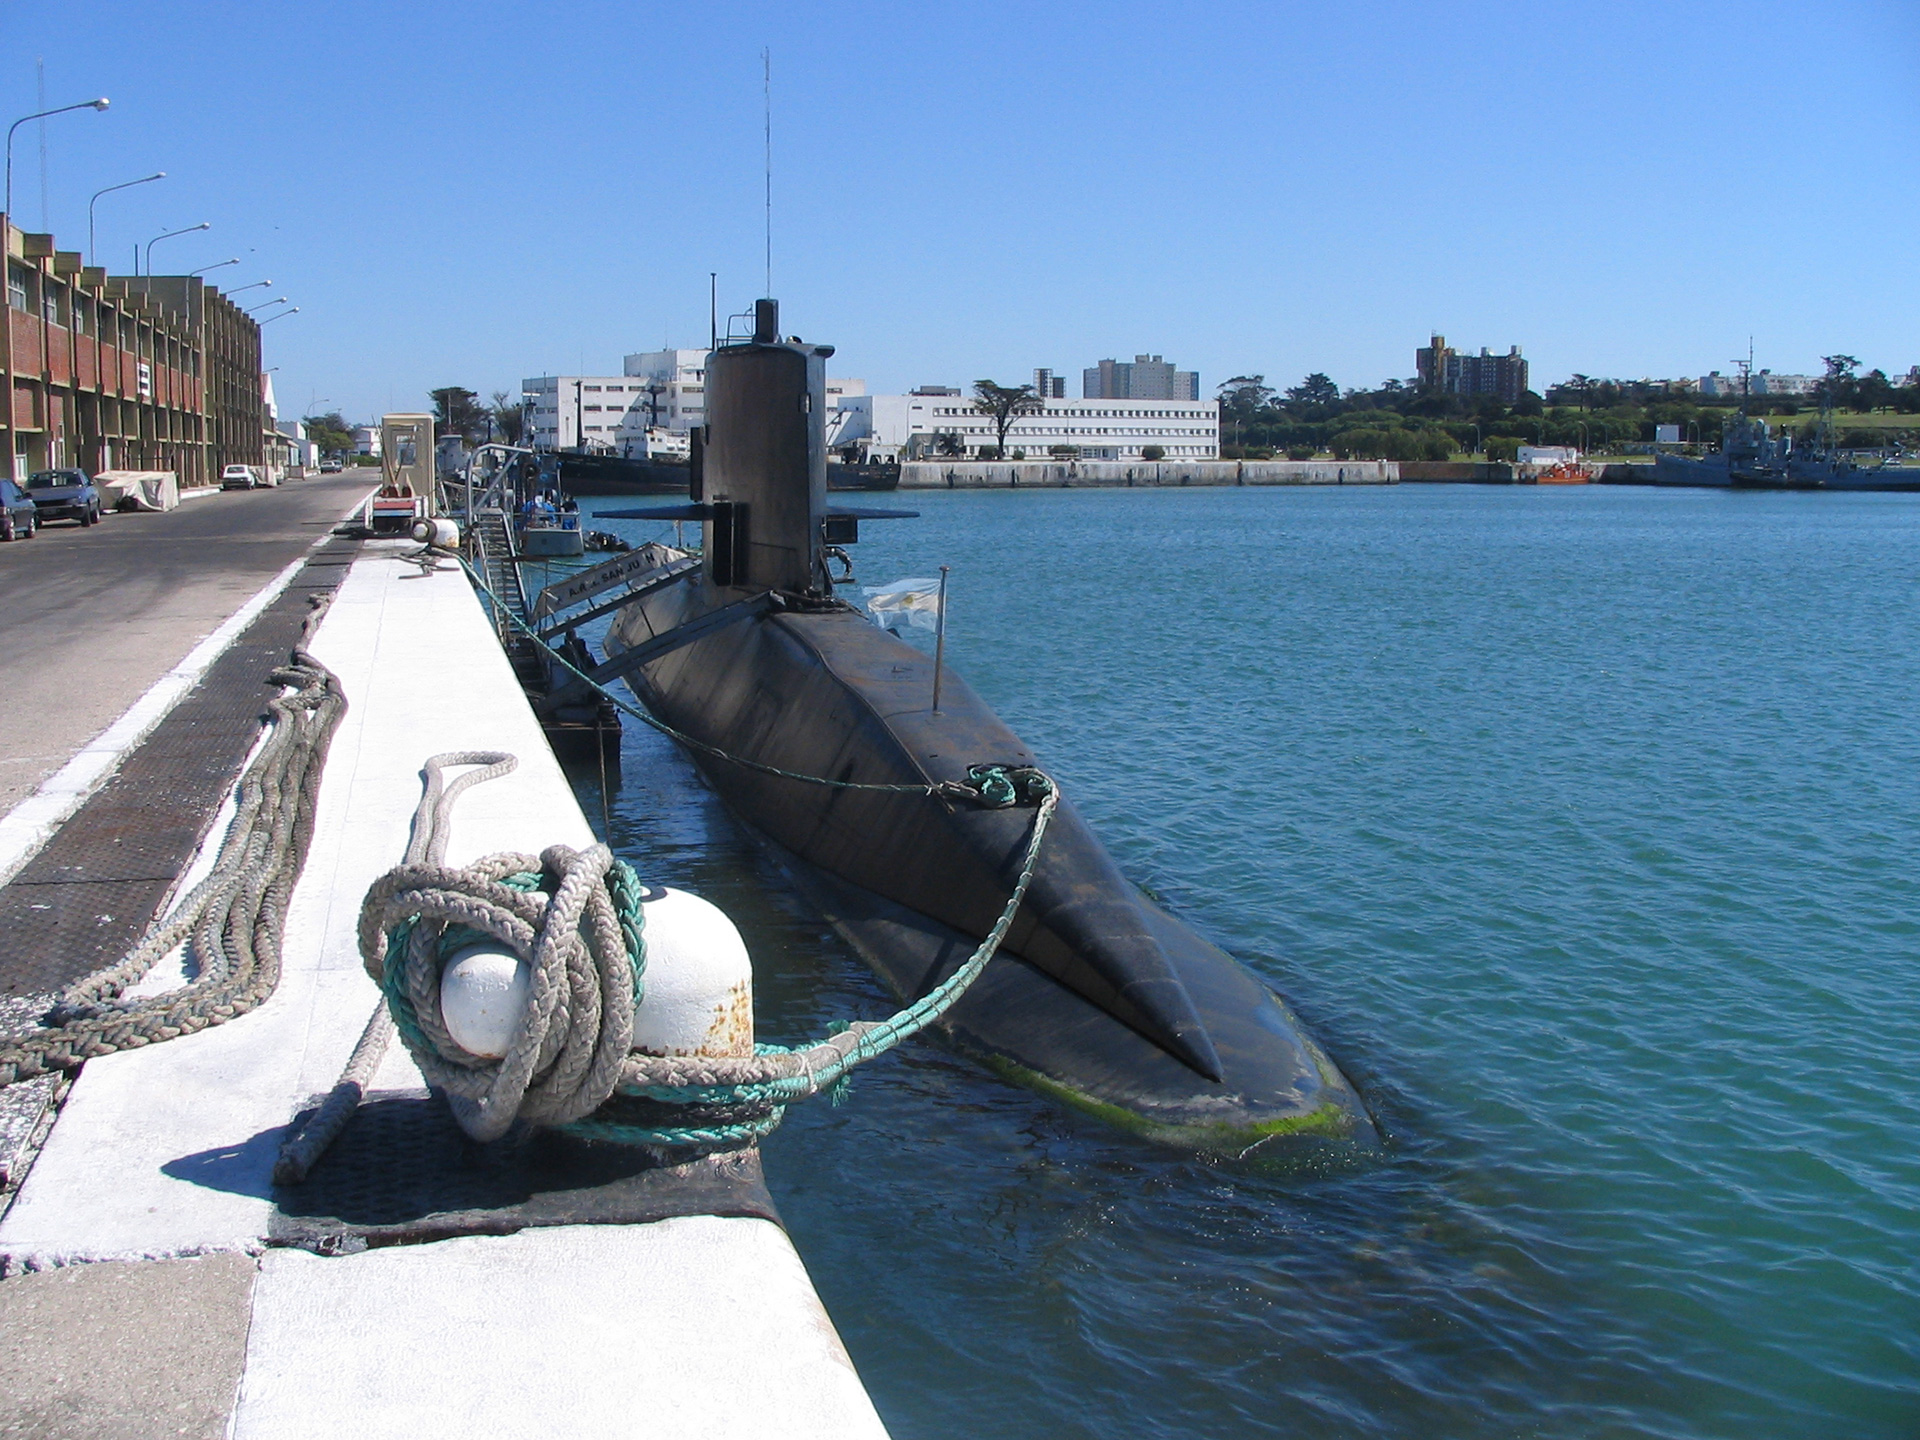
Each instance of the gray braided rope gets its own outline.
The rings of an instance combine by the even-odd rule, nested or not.
[[[403,1043],[429,1084],[445,1092],[458,1124],[476,1141],[497,1140],[518,1120],[557,1125],[585,1116],[611,1096],[631,1041],[635,1001],[634,974],[605,880],[614,858],[606,846],[551,846],[539,856],[499,852],[458,868],[444,865],[452,806],[468,788],[513,771],[519,761],[507,752],[467,751],[430,756],[406,859],[371,885],[362,907],[357,936],[366,973],[384,988],[391,933],[408,924],[401,979],[419,1032],[400,1031]],[[455,925],[490,937],[530,964],[530,998],[505,1057],[474,1056],[455,1041],[439,1008],[443,937]],[[375,1009],[339,1081],[308,1122],[284,1141],[274,1169],[278,1184],[299,1184],[349,1122],[397,1029],[385,1000]],[[502,884],[507,876],[541,871],[555,880],[551,896]],[[479,767],[446,782],[447,768],[466,765]]]
[[[319,597],[289,663],[272,671],[268,679],[286,690],[268,702],[272,728],[240,779],[236,812],[210,871],[168,914],[154,922],[125,957],[73,984],[49,1013],[42,1029],[0,1039],[0,1086],[80,1065],[86,1060],[179,1037],[231,1020],[263,1003],[277,988],[286,909],[311,843],[318,789],[326,755],[347,703],[337,677],[306,649],[331,599]],[[189,941],[198,973],[190,983],[155,997],[125,999],[123,993],[184,941]]]

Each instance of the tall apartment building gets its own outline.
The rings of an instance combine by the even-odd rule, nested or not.
[[[1508,404],[1516,403],[1529,388],[1528,365],[1516,344],[1503,356],[1493,355],[1483,346],[1478,356],[1460,354],[1447,344],[1444,336],[1436,334],[1431,337],[1430,345],[1416,349],[1416,371],[1421,388],[1462,396],[1491,395]]]
[[[50,465],[75,464],[93,471],[130,468],[174,471],[183,486],[210,483],[228,463],[262,464],[267,429],[262,401],[259,326],[213,286],[193,276],[110,277],[103,268],[86,266],[80,253],[58,251],[53,235],[23,232],[0,218],[6,273],[6,343],[0,346],[0,390],[12,403],[0,406],[0,455],[15,478]]]
[[[1033,388],[1035,395],[1042,399],[1058,399],[1065,398],[1065,377],[1057,374],[1048,368],[1037,368],[1034,372]]]
[[[1200,397],[1199,373],[1181,371],[1158,355],[1141,354],[1130,363],[1107,359],[1083,371],[1083,399],[1117,399],[1198,401]]]

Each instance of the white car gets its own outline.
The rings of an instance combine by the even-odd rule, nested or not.
[[[259,477],[252,468],[244,464],[227,465],[223,471],[220,484],[222,490],[254,489],[261,484]]]

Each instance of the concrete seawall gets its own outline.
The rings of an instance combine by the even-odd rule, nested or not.
[[[1367,460],[1337,461],[993,462],[957,461],[913,461],[901,465],[900,489],[1189,487],[1366,484],[1397,484],[1399,477],[1396,462]]]

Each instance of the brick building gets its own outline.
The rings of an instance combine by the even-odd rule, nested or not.
[[[227,463],[261,464],[263,436],[259,327],[214,287],[193,277],[109,277],[103,268],[84,266],[80,253],[57,251],[53,236],[20,231],[0,217],[5,240],[7,343],[0,347],[0,382],[12,405],[0,405],[0,443],[16,477],[50,466],[73,463],[89,470],[146,469],[175,471],[182,486],[212,483]]]

